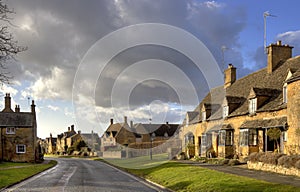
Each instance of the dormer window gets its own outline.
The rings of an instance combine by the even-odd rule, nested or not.
[[[250,114],[254,114],[256,112],[257,108],[257,98],[253,98],[249,100],[249,112]]]
[[[223,118],[226,118],[228,116],[229,112],[229,106],[227,105],[225,106],[223,106]]]
[[[283,88],[283,103],[287,103],[287,85],[284,85]]]
[[[204,111],[202,111],[202,121],[206,121],[206,112]]]

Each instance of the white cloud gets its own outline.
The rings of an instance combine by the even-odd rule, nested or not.
[[[59,107],[57,106],[49,105],[47,106],[50,110],[54,111],[58,111],[59,109]]]

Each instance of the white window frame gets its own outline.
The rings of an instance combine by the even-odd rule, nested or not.
[[[288,139],[288,135],[287,131],[283,131],[282,134],[284,143],[285,141],[286,143]]]
[[[21,153],[22,154],[26,153],[26,145],[22,144],[17,144],[16,147],[16,153]],[[20,147],[23,147],[24,149],[25,150],[20,150],[19,146]]]
[[[240,146],[248,146],[249,144],[249,134],[248,129],[241,129],[240,132],[240,137],[239,142]]]
[[[10,135],[15,134],[16,130],[16,128],[14,127],[7,127],[6,130],[6,134]]]
[[[206,111],[202,111],[202,121],[206,121]]]
[[[287,103],[288,102],[287,93],[287,85],[284,85],[283,88],[283,103]]]
[[[254,114],[256,112],[257,108],[257,98],[252,98],[254,99],[250,99],[249,102],[249,112],[250,114]]]
[[[223,106],[223,118],[227,117],[229,114],[229,106],[227,105],[225,106]]]

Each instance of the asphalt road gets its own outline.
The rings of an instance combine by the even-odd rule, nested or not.
[[[62,191],[67,192],[77,192],[82,191],[86,192],[105,191],[110,191],[115,192],[120,191],[124,192],[128,191],[132,192],[136,191],[140,192],[145,191],[145,192],[162,191],[158,188],[153,186],[142,180],[126,173],[122,171],[110,166],[102,162],[82,159],[76,159],[60,158],[58,159],[54,159],[58,161],[57,166],[27,180],[9,188],[5,191],[29,191],[27,192],[41,191],[46,192],[44,191],[58,192]]]

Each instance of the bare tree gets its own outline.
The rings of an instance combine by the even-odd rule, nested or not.
[[[10,75],[10,73],[6,71],[6,66],[8,63],[8,61],[15,60],[15,56],[20,52],[24,51],[28,48],[21,46],[18,45],[18,41],[15,40],[12,33],[9,30],[9,26],[13,25],[11,21],[13,19],[9,16],[15,12],[7,6],[3,1],[4,0],[0,0],[0,84],[9,83],[12,78]]]

